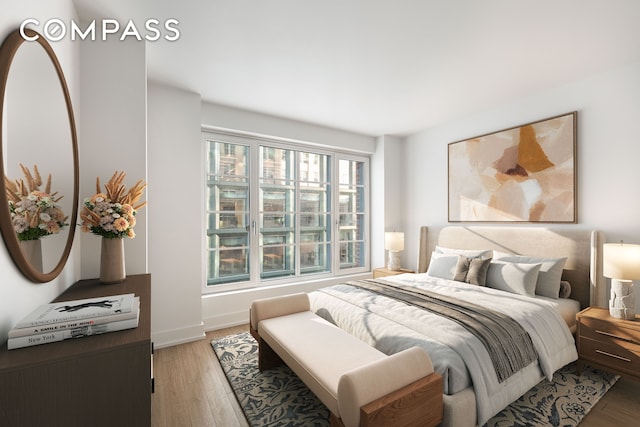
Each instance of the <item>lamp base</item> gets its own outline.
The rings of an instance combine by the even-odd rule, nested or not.
[[[393,271],[397,271],[401,269],[400,252],[391,250],[389,251],[388,252],[388,260],[387,267],[388,269]]]
[[[611,280],[611,292],[609,304],[609,312],[612,317],[625,320],[635,320],[635,298],[633,290],[633,282],[629,281]]]

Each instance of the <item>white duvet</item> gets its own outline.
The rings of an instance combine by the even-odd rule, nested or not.
[[[320,289],[309,294],[313,311],[387,354],[391,354],[413,346],[423,347],[430,355],[436,371],[444,377],[444,394],[454,394],[472,385],[476,396],[479,425],[483,425],[486,421],[538,383],[544,377],[551,379],[556,370],[578,358],[574,340],[565,322],[551,302],[469,284],[430,277],[425,274],[406,274],[383,278],[390,282],[396,282],[459,298],[503,313],[518,321],[531,337],[538,354],[538,360],[499,384],[489,354],[477,338],[455,322],[401,302],[354,287],[341,285]]]

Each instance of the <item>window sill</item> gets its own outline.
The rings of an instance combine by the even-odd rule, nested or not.
[[[203,298],[246,293],[254,293],[257,291],[266,291],[285,288],[291,288],[291,293],[300,292],[311,292],[307,289],[313,290],[345,282],[345,281],[363,279],[371,277],[371,272],[365,271],[346,275],[317,278],[306,280],[300,280],[274,283],[264,282],[260,284],[249,285],[243,288],[229,289],[223,289],[219,290],[213,289],[208,290],[202,293]]]

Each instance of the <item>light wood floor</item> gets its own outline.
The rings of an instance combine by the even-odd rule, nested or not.
[[[181,345],[156,350],[154,360],[155,392],[152,396],[152,427],[231,427],[248,425],[236,400],[210,344],[214,338],[246,331],[247,325],[208,332],[206,339]],[[621,379],[596,405],[581,423],[581,427],[631,426],[640,424],[640,383]]]

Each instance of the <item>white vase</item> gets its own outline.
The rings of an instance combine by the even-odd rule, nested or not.
[[[104,238],[103,236],[101,247],[100,281],[100,282],[106,284],[111,284],[123,282],[126,278],[124,248],[124,238]]]
[[[20,246],[23,253],[25,257],[29,262],[33,268],[40,272],[43,272],[42,242],[38,239],[34,240],[28,240],[20,241]]]
[[[610,315],[615,318],[626,320],[635,320],[635,299],[632,281],[623,281],[612,279],[611,284],[609,307]]]

